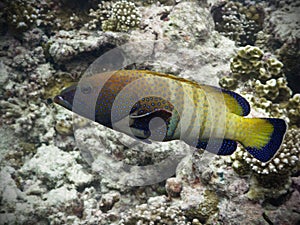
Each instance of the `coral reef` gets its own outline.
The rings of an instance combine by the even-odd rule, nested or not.
[[[244,91],[253,90],[253,96],[246,96],[254,106],[253,116],[260,117],[272,116],[284,118],[291,125],[296,125],[295,127],[288,130],[282,145],[275,157],[267,163],[263,163],[257,160],[240,146],[236,152],[231,157],[233,169],[242,176],[249,175],[251,183],[250,188],[247,194],[248,198],[257,200],[260,199],[278,199],[287,194],[291,191],[291,175],[295,169],[299,168],[299,162],[300,152],[299,139],[300,141],[298,122],[298,93],[292,97],[292,92],[288,85],[286,78],[283,72],[283,64],[270,54],[263,52],[260,48],[253,46],[247,46],[239,49],[236,56],[231,59],[231,75],[220,78],[220,85],[225,88],[236,90],[240,84],[244,83]]]
[[[95,11],[92,7],[89,11],[89,15],[92,19],[87,23],[85,25],[86,28],[90,30],[96,29],[97,28],[101,28],[101,24],[105,21],[109,19],[111,15],[112,7],[114,3],[115,2],[109,1],[104,1],[99,4],[98,3],[98,7]]]
[[[103,31],[121,31],[126,32],[130,29],[136,27],[140,24],[140,21],[141,17],[138,10],[133,3],[126,0],[122,0],[117,2],[112,6],[112,13],[109,19],[103,22],[102,27]]]
[[[283,64],[275,58],[269,54],[262,51],[257,47],[247,45],[247,46],[240,48],[236,56],[232,58],[231,63],[231,70],[234,77],[241,76],[245,76],[249,78],[254,77],[263,80],[267,80],[271,78],[276,78],[282,76],[282,70]]]

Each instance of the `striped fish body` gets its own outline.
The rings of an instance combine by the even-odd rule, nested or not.
[[[195,82],[174,76],[150,71],[136,70],[121,70],[87,77],[78,84],[68,88],[55,98],[55,102],[77,113],[108,127],[141,139],[150,139],[158,141],[167,141],[179,139],[196,148],[206,148],[215,153],[221,155],[232,154],[235,150],[238,142],[244,145],[248,151],[261,161],[267,161],[271,159],[280,146],[287,127],[285,121],[278,119],[244,118],[251,111],[248,102],[242,97],[236,93],[205,85],[201,85]],[[275,135],[278,140],[274,141]],[[261,128],[259,132],[257,128]]]

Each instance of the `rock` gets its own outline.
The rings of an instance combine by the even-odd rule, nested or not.
[[[103,195],[102,196],[100,201],[99,206],[101,210],[101,211],[106,212],[111,209],[114,205],[115,203],[119,201],[121,196],[119,192],[115,192],[114,191],[107,193]]]
[[[62,204],[66,204],[69,202],[73,201],[78,198],[76,190],[67,186],[68,185],[65,185],[56,189],[53,189],[49,192],[43,195],[42,198],[46,201],[46,205],[51,206],[58,206]]]
[[[5,65],[1,60],[0,63],[0,87],[1,87],[8,81],[9,77],[8,67],[6,66]]]
[[[182,182],[177,178],[176,177],[172,177],[172,178],[167,179],[165,187],[167,192],[170,197],[179,197],[180,193],[182,189]]]
[[[14,171],[14,169],[10,167],[6,166],[7,167],[1,168],[0,175],[0,189],[1,203],[9,205],[9,206],[14,208],[14,206],[19,200],[20,199],[24,199],[24,193],[21,192],[17,186],[13,178],[12,179],[12,174]]]
[[[84,171],[82,166],[77,163],[75,159],[79,157],[78,153],[72,154],[62,151],[58,147],[51,145],[49,146],[43,145],[37,149],[37,152],[33,158],[24,164],[20,171],[25,177],[32,177],[33,175],[42,180],[47,186],[52,187],[59,187],[62,183],[66,182],[70,182],[75,184],[75,186],[83,186],[89,183],[93,180],[93,176]]]
[[[93,33],[87,32],[83,32],[65,31],[61,30],[57,35],[50,38],[47,44],[49,45],[48,51],[49,55],[58,63],[63,63],[70,60],[74,58],[80,54],[94,51],[106,46],[114,46],[118,43],[122,42],[122,38],[124,41],[126,34],[125,36],[110,33],[94,32]]]

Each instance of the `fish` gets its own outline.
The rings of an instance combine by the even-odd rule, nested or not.
[[[250,114],[250,105],[244,97],[235,92],[185,79],[174,75],[145,70],[118,70],[116,71],[104,72],[82,78],[79,82],[64,89],[54,97],[53,101],[71,111],[107,127],[124,133],[132,137],[150,144],[154,141],[165,141],[180,140],[197,149],[204,149],[219,155],[232,155],[237,148],[239,142],[252,156],[262,162],[268,162],[274,157],[280,148],[285,136],[288,126],[284,119],[276,118],[251,118],[246,116]]]

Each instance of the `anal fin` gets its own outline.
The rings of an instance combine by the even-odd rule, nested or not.
[[[215,140],[210,141],[209,149],[207,149],[208,141],[203,141],[199,140],[197,145],[196,148],[201,148],[218,155],[230,155],[236,150],[237,146],[237,142],[232,140],[224,139],[220,145],[220,140]]]

